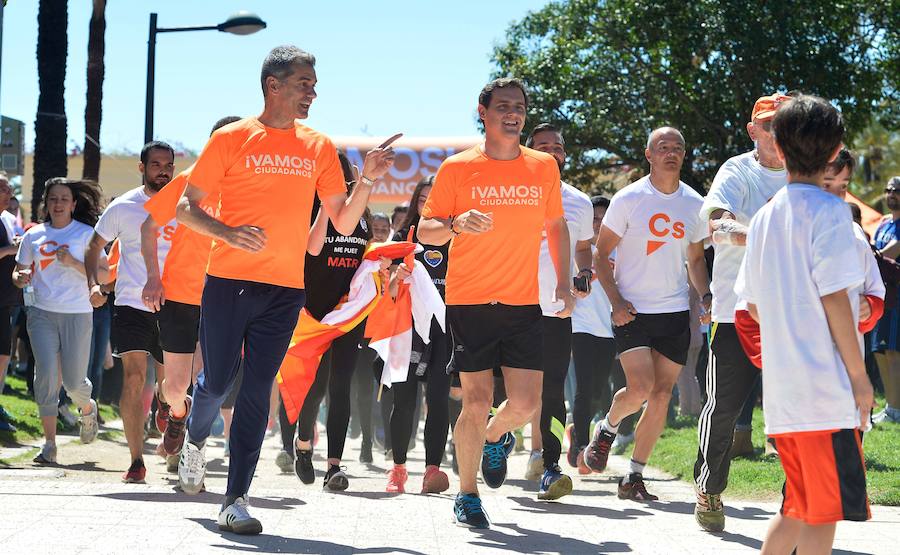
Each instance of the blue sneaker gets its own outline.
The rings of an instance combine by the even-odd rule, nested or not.
[[[480,497],[474,494],[466,494],[459,492],[455,499],[454,508],[457,524],[461,526],[467,526],[478,529],[488,529],[491,525],[482,505]]]
[[[510,432],[506,432],[497,443],[492,443],[486,442],[483,449],[483,454],[481,467],[483,479],[486,485],[495,489],[500,487],[504,483],[507,472],[507,459],[509,455],[514,449],[516,442],[514,435]]]
[[[558,464],[554,464],[553,467],[545,469],[541,481],[538,496],[538,500],[555,500],[572,493],[573,487],[572,481],[570,477],[562,473]]]

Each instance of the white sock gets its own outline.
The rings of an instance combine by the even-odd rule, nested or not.
[[[628,483],[630,475],[635,473],[643,475],[643,471],[647,463],[643,463],[630,459],[630,466],[629,477],[626,477],[626,483]]]
[[[620,423],[614,426],[610,423],[608,414],[601,422],[601,428],[605,431],[615,434],[617,433]]]

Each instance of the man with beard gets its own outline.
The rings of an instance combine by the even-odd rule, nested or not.
[[[532,432],[532,459],[541,461],[541,477],[538,498],[542,500],[554,500],[572,492],[572,480],[562,472],[559,466],[566,416],[564,389],[572,348],[572,320],[570,316],[560,317],[556,314],[563,308],[563,301],[555,299],[556,274],[546,237],[541,242],[539,269],[539,299],[542,311],[543,355],[542,407],[532,420],[539,419],[540,434]],[[568,271],[570,278],[577,277],[574,293],[578,298],[585,298],[590,290],[592,258],[591,241],[593,234],[593,206],[588,196],[565,182],[560,182],[564,216],[569,230],[569,252],[573,265]],[[542,123],[534,128],[526,141],[526,146],[553,156],[561,171],[566,160],[565,143],[561,131],[550,123]]]
[[[886,402],[885,409],[874,416],[875,423],[887,422],[900,423],[900,335],[897,331],[900,324],[900,308],[892,302],[893,307],[885,311],[874,332],[873,347],[884,387]],[[900,176],[895,176],[888,181],[884,189],[885,203],[891,214],[879,226],[874,237],[874,245],[882,256],[894,260],[900,259]]]
[[[125,483],[143,483],[146,473],[143,457],[144,417],[141,396],[147,373],[147,354],[152,355],[157,364],[157,382],[162,380],[164,367],[156,315],[142,301],[142,291],[147,279],[146,267],[141,253],[141,226],[148,214],[143,205],[172,179],[174,168],[174,150],[168,143],[153,141],[146,144],[141,151],[139,168],[143,177],[143,185],[120,196],[111,203],[100,217],[85,253],[85,267],[91,302],[94,307],[102,306],[106,301],[106,293],[101,289],[98,274],[100,256],[106,244],[119,239],[120,259],[115,289],[111,339],[114,355],[122,359],[124,371],[120,405],[125,434],[131,456],[131,464],[123,479]],[[161,228],[158,246],[158,264],[162,269],[177,224],[174,220]],[[158,398],[157,426],[164,429],[168,414],[168,406]]]

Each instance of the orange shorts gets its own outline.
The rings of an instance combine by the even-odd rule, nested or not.
[[[837,430],[781,434],[774,437],[782,466],[786,477],[783,493],[784,497],[781,512],[784,516],[800,520],[808,524],[826,524],[843,520],[864,521],[871,518],[866,491],[865,465],[863,456],[860,432],[855,429]]]

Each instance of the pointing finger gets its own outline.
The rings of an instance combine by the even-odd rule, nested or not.
[[[398,139],[403,136],[403,133],[397,133],[389,138],[378,146],[377,149],[386,149],[391,144]]]

